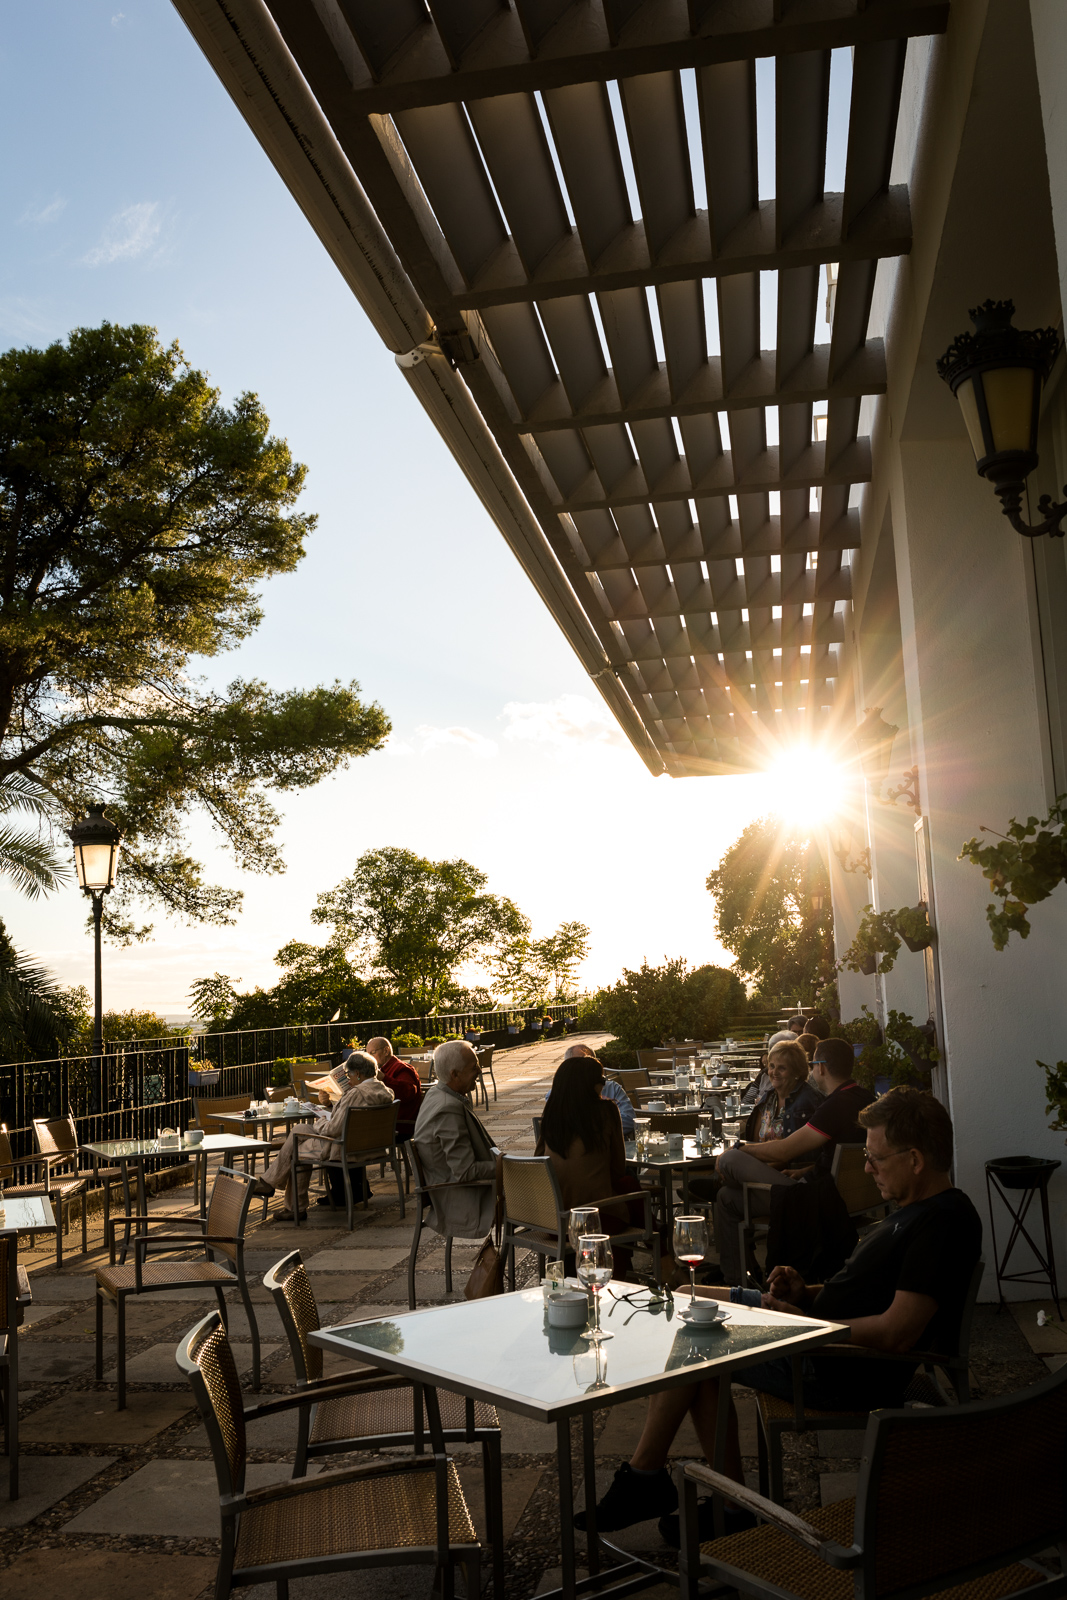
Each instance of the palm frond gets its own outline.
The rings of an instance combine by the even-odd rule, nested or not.
[[[69,869],[48,843],[30,834],[17,832],[9,828],[0,828],[0,871],[6,874],[16,888],[30,899],[35,899],[43,892],[52,892],[70,877]]]
[[[13,772],[0,778],[0,810],[20,810],[43,816],[51,814],[50,798],[43,788],[25,773]]]

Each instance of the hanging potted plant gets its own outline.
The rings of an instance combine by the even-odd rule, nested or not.
[[[874,974],[881,956],[881,971],[891,971],[900,948],[901,940],[896,927],[896,912],[876,912],[869,903],[863,909],[855,937],[842,959],[840,966],[849,970],[869,975]]]
[[[920,901],[917,906],[901,909],[895,913],[897,930],[910,952],[917,953],[927,948],[932,944],[933,934],[929,919],[928,910],[925,902]]]

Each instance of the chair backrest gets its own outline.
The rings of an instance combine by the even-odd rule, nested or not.
[[[628,1094],[634,1089],[650,1086],[650,1077],[648,1071],[642,1068],[632,1069],[605,1070],[605,1076],[614,1078]]]
[[[233,1126],[217,1123],[212,1115],[248,1109],[250,1095],[245,1095],[222,1097],[209,1099],[197,1098],[195,1102],[197,1117],[197,1126],[206,1134],[213,1134],[236,1131]]]
[[[549,1156],[524,1156],[505,1153],[503,1157],[503,1184],[506,1222],[535,1228],[556,1235],[560,1226],[560,1213],[564,1208],[556,1176]]]
[[[539,1142],[541,1137],[542,1120],[542,1116],[532,1116],[532,1124],[535,1143]]]
[[[243,1239],[247,1222],[247,1215],[256,1179],[221,1166],[216,1175],[209,1202],[205,1231],[207,1235],[238,1237]],[[234,1264],[237,1260],[238,1252],[235,1244],[220,1244],[207,1247],[211,1252],[224,1255]]]
[[[695,1133],[699,1124],[699,1111],[681,1111],[679,1112],[649,1113],[649,1123],[651,1131],[657,1132],[678,1133],[690,1136]]]
[[[407,1154],[412,1164],[415,1186],[415,1198],[420,1207],[430,1203],[430,1197],[425,1193],[427,1186],[427,1180],[421,1154],[413,1137],[407,1143]]]
[[[831,1170],[832,1176],[849,1214],[854,1215],[886,1204],[871,1175],[867,1171],[863,1145],[839,1143],[835,1149]]]
[[[924,1594],[938,1593],[984,1571],[994,1570],[1067,1539],[1067,1366],[1026,1389],[993,1399],[954,1407],[873,1412],[863,1443],[864,1464],[857,1492],[854,1537],[863,1550],[863,1594],[868,1600],[904,1590]]]
[[[72,1115],[68,1114],[65,1118],[33,1118],[34,1133],[39,1152],[43,1156],[60,1157],[67,1161],[77,1161],[78,1149],[78,1139]]]
[[[323,1372],[323,1351],[309,1342],[307,1334],[321,1327],[315,1295],[298,1249],[285,1257],[268,1270],[262,1281],[274,1300],[290,1346],[297,1382],[301,1385],[321,1377]]]
[[[14,1182],[14,1163],[8,1127],[5,1123],[0,1123],[0,1186],[8,1185]]]
[[[270,1104],[283,1102],[289,1097],[297,1094],[297,1085],[292,1082],[286,1086],[268,1085],[265,1089],[264,1097]]]
[[[16,1234],[0,1239],[0,1333],[6,1334],[23,1322],[22,1309],[18,1302],[18,1242]]]
[[[208,1437],[215,1466],[220,1497],[243,1493],[247,1452],[243,1399],[235,1364],[220,1313],[216,1309],[194,1327],[176,1349],[177,1366],[189,1379]]]
[[[350,1106],[347,1111],[344,1138],[344,1148],[348,1161],[362,1153],[385,1149],[395,1144],[395,1131],[399,1105],[395,1100],[392,1104],[362,1107]]]

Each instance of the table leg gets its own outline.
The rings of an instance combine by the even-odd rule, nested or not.
[[[124,1212],[126,1219],[124,1231],[124,1238],[120,1255],[120,1264],[125,1264],[126,1257],[130,1240],[131,1228],[130,1218],[131,1212],[131,1205],[129,1185],[129,1162],[123,1159],[120,1163],[122,1179]],[[111,1241],[110,1262],[113,1266],[115,1261],[114,1232],[112,1232]]]
[[[600,1572],[600,1548],[596,1522],[596,1467],[593,1426],[594,1415],[590,1410],[582,1413],[584,1489],[587,1541],[587,1566],[590,1577]]]
[[[573,1482],[569,1418],[557,1420],[557,1461],[559,1485],[559,1499],[561,1519],[561,1593],[565,1600],[572,1600],[576,1593],[575,1547],[573,1521]],[[595,1482],[591,1491],[595,1501]],[[588,1505],[589,1487],[588,1483],[586,1489]]]
[[[713,1471],[724,1473],[729,1413],[732,1397],[732,1392],[729,1373],[721,1375],[718,1387],[718,1405],[717,1409],[714,1459],[711,1464]],[[722,1537],[725,1533],[725,1503],[721,1494],[713,1494],[714,1538]]]

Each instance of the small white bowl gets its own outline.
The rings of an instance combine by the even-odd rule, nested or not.
[[[584,1327],[588,1320],[589,1308],[587,1295],[583,1292],[566,1291],[549,1296],[547,1303],[547,1316],[551,1327],[572,1329]]]
[[[201,1145],[203,1143],[204,1135],[202,1130],[196,1129],[192,1129],[187,1131],[184,1137],[186,1145],[191,1146]]]

